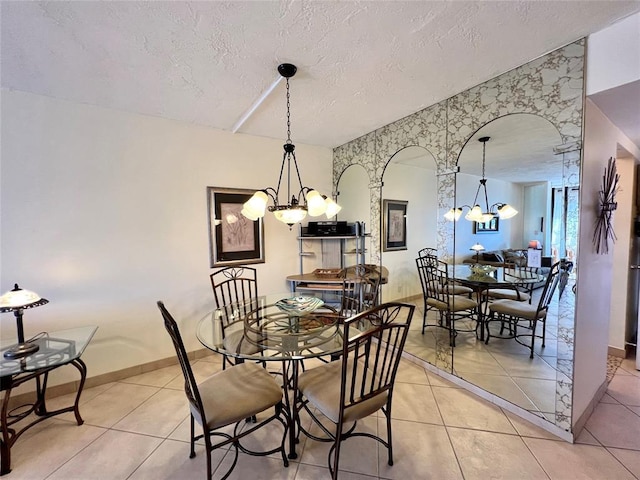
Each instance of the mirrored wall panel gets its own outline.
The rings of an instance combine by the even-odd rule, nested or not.
[[[564,202],[558,202],[556,192],[564,192],[563,157],[554,150],[561,145],[562,139],[555,126],[542,117],[531,114],[515,114],[501,117],[483,126],[473,134],[462,150],[458,163],[460,171],[456,179],[456,198],[460,205],[466,205],[455,225],[455,263],[465,266],[463,275],[487,269],[488,277],[504,282],[500,275],[536,274],[538,281],[513,285],[517,292],[479,283],[476,287],[481,302],[483,319],[490,318],[491,306],[497,301],[515,297],[527,305],[527,312],[545,308],[545,301],[541,298],[551,266],[559,262],[574,261],[572,257],[568,260],[565,239],[567,223],[564,217]],[[558,369],[558,301],[561,296],[572,297],[571,285],[563,284],[562,290],[556,287],[549,304],[544,323],[537,326],[538,336],[545,330],[545,347],[538,338],[532,359],[528,348],[530,331],[522,329],[519,343],[505,331],[501,322],[488,323],[492,335],[485,341],[484,335],[459,334],[454,351],[454,374],[527,410],[555,422]],[[469,207],[480,204],[483,211],[491,210],[495,214],[489,222],[468,221]],[[498,205],[508,204],[517,213],[509,218],[501,218],[497,213]],[[575,273],[571,271],[566,283],[572,283]],[[539,256],[540,264],[530,257]],[[530,255],[532,246],[535,254]]]
[[[381,263],[389,268],[389,283],[383,289],[383,299],[412,301],[418,306],[406,350],[414,356],[487,392],[487,398],[501,397],[524,412],[531,412],[563,430],[570,431],[573,364],[574,295],[571,288],[577,266],[576,250],[577,214],[572,214],[579,190],[583,104],[584,45],[583,39],[339,147],[334,150],[334,183],[351,165],[360,165],[368,172],[372,262]],[[538,342],[532,359],[528,348],[512,340],[490,337],[487,344],[484,328],[478,328],[477,315],[461,321],[453,336],[446,315],[424,303],[425,295],[418,274],[416,259],[424,248],[431,248],[438,265],[447,270],[446,285],[457,286],[456,276],[472,273],[469,266],[492,261],[505,266],[520,261],[528,262],[529,246],[535,250],[531,255],[547,268],[560,261],[572,267],[561,288],[557,288],[549,303],[545,348]],[[406,202],[406,249],[388,249],[388,201]],[[464,219],[476,202],[494,213],[507,205],[518,213],[474,222]],[[543,271],[531,293],[531,305],[536,303],[544,287],[545,275]],[[469,293],[459,292],[470,301],[487,308],[476,288]],[[456,222],[457,207],[463,207]]]

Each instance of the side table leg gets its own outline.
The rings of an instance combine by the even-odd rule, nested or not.
[[[11,388],[9,388],[4,391],[4,397],[3,401],[0,421],[1,425],[2,435],[0,439],[0,454],[1,456],[0,475],[5,475],[11,472],[11,453],[10,451],[12,443],[12,429],[9,428],[7,419],[8,415],[8,406],[11,392]]]
[[[8,376],[2,378],[2,390],[4,394],[0,416],[0,455],[0,476],[11,472],[11,448],[18,438],[24,432],[41,421],[56,415],[73,411],[78,425],[83,425],[83,420],[79,411],[79,401],[85,382],[87,374],[87,367],[81,359],[77,358],[69,363],[79,370],[81,378],[73,406],[64,408],[50,412],[46,408],[46,390],[48,378],[48,371],[58,366],[53,367],[41,373],[36,373],[20,379],[16,380]],[[26,412],[25,417],[31,412],[35,413],[38,417],[17,431],[10,427],[16,420],[10,419],[8,407],[12,388],[35,378],[36,382],[36,392],[37,398],[30,411]],[[40,375],[44,377],[41,384]]]
[[[87,368],[85,363],[79,358],[78,358],[70,363],[74,366],[80,371],[81,377],[76,396],[74,404],[74,414],[78,425],[82,425],[84,422],[80,414],[79,407],[79,402],[80,398],[85,382],[87,374]]]
[[[0,440],[0,449],[1,461],[0,476],[5,475],[11,472],[10,446],[3,440]]]

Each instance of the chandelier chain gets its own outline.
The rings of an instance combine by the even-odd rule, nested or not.
[[[289,80],[290,79],[286,78],[286,96],[287,118],[287,139],[286,143],[290,144],[292,143],[291,139],[290,116],[290,95]]]
[[[487,141],[483,142],[483,149],[482,168],[482,177],[484,180],[485,176],[485,158],[486,146],[486,142]]]

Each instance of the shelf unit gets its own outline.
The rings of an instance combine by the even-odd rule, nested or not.
[[[306,227],[300,226],[298,238],[299,274],[288,276],[292,291],[304,291],[325,292],[342,290],[342,279],[335,278],[318,277],[312,273],[315,268],[344,268],[351,265],[365,263],[366,239],[370,234],[324,235],[306,235]],[[308,241],[320,243],[320,250],[305,250],[305,245]],[[316,259],[314,268],[308,268],[305,274],[305,260]],[[353,263],[346,260],[351,256],[355,257]]]

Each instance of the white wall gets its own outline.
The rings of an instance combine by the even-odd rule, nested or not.
[[[407,213],[407,250],[403,250],[382,252],[382,263],[389,271],[389,281],[382,289],[382,296],[383,302],[420,294],[422,290],[419,281],[415,259],[419,250],[426,247],[437,248],[436,238],[437,218],[437,196],[435,171],[424,168],[392,163],[386,168],[384,176],[383,199],[400,200],[408,200]],[[433,161],[430,155],[428,161]]]
[[[627,337],[626,331],[629,281],[629,264],[632,245],[633,226],[635,207],[635,170],[636,160],[632,158],[616,158],[616,165],[620,177],[620,187],[616,199],[618,206],[614,214],[614,229],[617,238],[613,250],[613,277],[615,281],[615,286],[612,290],[609,330],[609,346],[619,350],[624,350]]]
[[[282,141],[231,133],[162,119],[72,103],[15,91],[2,90],[1,201],[1,290],[6,292],[15,282],[51,300],[48,305],[25,312],[25,335],[91,324],[101,327],[84,356],[91,376],[117,370],[174,355],[155,303],[160,298],[179,321],[188,350],[200,347],[195,334],[196,323],[212,306],[208,246],[206,186],[249,188],[254,189],[276,184],[282,156]],[[261,294],[288,290],[285,275],[298,272],[296,233],[267,214],[265,225],[266,263],[257,265]],[[313,179],[313,187],[330,194],[332,151],[327,148],[296,145],[303,181]],[[15,337],[15,324],[5,317],[0,325],[3,340]]]
[[[464,208],[463,214],[455,225],[455,249],[456,263],[461,263],[464,259],[475,255],[469,248],[478,242],[488,251],[510,248],[526,248],[523,238],[523,214],[524,200],[522,187],[517,184],[489,178],[487,182],[487,190],[490,204],[500,201],[509,204],[519,211],[518,215],[510,219],[499,221],[499,233],[485,233],[473,234],[473,223],[465,220],[464,216],[469,210]],[[472,205],[480,177],[462,173],[457,175],[456,182],[456,205]],[[478,199],[481,206],[484,201],[483,192],[481,192],[482,200]]]
[[[586,94],[590,95],[626,84],[640,79],[640,12],[589,36],[588,41],[588,55],[586,81]]]
[[[594,227],[598,210],[598,193],[601,187],[602,177],[609,158],[615,157],[618,142],[634,155],[640,155],[638,150],[602,113],[588,98],[585,105],[585,139],[581,177],[579,235],[579,266],[577,274],[576,317],[574,368],[573,421],[574,425],[588,407],[598,389],[605,382],[609,328],[609,321],[612,285],[617,283],[618,279],[613,276],[613,254],[601,255],[596,254],[592,242]]]

